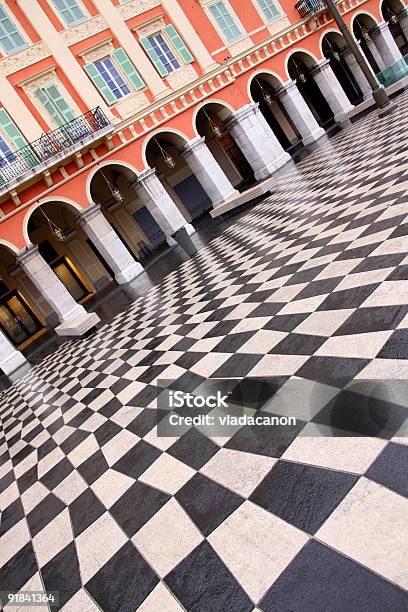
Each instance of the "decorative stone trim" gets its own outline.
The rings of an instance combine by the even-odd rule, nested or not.
[[[114,46],[111,38],[108,39],[97,44],[84,51],[79,54],[85,63],[89,63],[97,61],[105,57],[110,55],[114,50]]]
[[[80,24],[71,28],[64,30],[60,35],[68,46],[72,45],[93,35],[105,30],[109,27],[102,16],[103,15],[97,15]]]
[[[0,72],[7,76],[16,72],[43,59],[51,56],[51,53],[45,43],[41,41],[24,49],[21,51],[0,59]]]
[[[131,29],[136,32],[139,37],[146,37],[152,35],[161,31],[165,27],[164,14],[156,16]]]
[[[268,24],[266,24],[268,29],[269,33],[273,36],[281,32],[289,27],[290,27],[290,21],[286,15],[283,15],[282,17]]]
[[[227,48],[232,57],[233,57],[249,49],[253,46],[253,44],[249,36],[239,40],[235,43],[228,46]]]
[[[59,82],[55,71],[56,69],[56,65],[53,65],[45,70],[18,83],[18,86],[22,87],[22,88],[27,95],[31,95],[37,88],[53,82]]]
[[[120,14],[124,20],[126,20],[146,11],[161,4],[160,0],[131,0],[128,2],[126,2],[116,7],[116,9]]]
[[[149,101],[146,95],[142,92],[135,92],[132,96],[132,94],[121,100],[115,103],[115,107],[123,118],[133,115],[148,105]]]
[[[197,78],[197,74],[191,63],[167,75],[166,79],[173,90],[177,90],[187,84],[194,82]]]

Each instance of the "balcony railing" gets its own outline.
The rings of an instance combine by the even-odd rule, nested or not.
[[[325,10],[327,7],[324,0],[301,0],[294,5],[299,14],[301,18],[305,18],[309,17],[314,14]]]
[[[0,191],[10,182],[14,182],[27,173],[35,173],[36,169],[44,164],[48,164],[62,156],[66,157],[83,143],[92,141],[104,130],[111,125],[108,119],[101,109],[97,107],[39,138],[14,152],[10,153],[4,157],[0,158]]]

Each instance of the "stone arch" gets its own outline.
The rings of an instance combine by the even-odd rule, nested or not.
[[[142,149],[142,158],[145,168],[149,167],[147,159],[146,151],[149,145],[152,140],[160,138],[160,134],[174,135],[174,140],[177,141],[182,140],[186,143],[189,139],[187,135],[181,131],[174,128],[168,127],[170,128],[160,128],[152,132],[147,135],[143,142]]]
[[[127,162],[119,159],[108,159],[95,165],[93,169],[89,173],[86,180],[86,185],[85,187],[87,199],[90,205],[92,201],[91,191],[91,187],[92,181],[96,174],[102,169],[111,165],[116,165],[125,167],[136,175],[139,174],[135,166],[133,166]]]
[[[362,77],[351,52],[343,36],[338,30],[331,29],[326,31],[321,35],[320,43],[322,55],[328,60],[335,75],[347,96],[351,104],[356,105],[362,102],[368,85]]]
[[[206,145],[234,188],[240,191],[244,191],[255,183],[255,179],[253,170],[245,155],[228,129],[228,122],[233,116],[236,111],[231,105],[222,100],[216,99],[211,99],[198,106],[194,115],[194,128],[198,136],[205,138]]]
[[[34,204],[29,207],[25,214],[23,221],[23,233],[25,241],[27,246],[31,246],[32,244],[29,238],[28,226],[30,219],[36,210],[47,204],[52,203],[59,203],[67,207],[67,209],[71,209],[75,213],[80,212],[84,209],[78,203],[70,199],[61,197],[56,198],[50,197],[46,197],[39,200]]]
[[[4,239],[1,239],[0,237],[0,247],[4,247],[11,253],[17,256],[20,251],[18,247],[12,243]]]
[[[388,23],[389,29],[402,56],[408,55],[408,19],[407,15],[408,9],[401,0],[382,0],[380,3],[380,13],[385,21]]]
[[[325,129],[330,129],[334,124],[334,114],[326,98],[315,79],[315,73],[319,66],[319,61],[313,54],[308,51],[295,49],[286,59],[286,69],[290,80],[295,81],[300,92],[319,125]]]
[[[362,50],[374,73],[377,74],[384,66],[381,56],[374,42],[371,38],[369,32],[378,25],[378,21],[369,11],[360,11],[352,17],[350,28],[354,37],[360,44]]]
[[[282,147],[285,151],[294,152],[295,148],[301,141],[300,135],[290,116],[283,105],[278,94],[283,85],[282,79],[270,70],[258,70],[250,79],[248,83],[249,89],[249,98],[254,102],[259,104],[259,108],[263,116]]]
[[[314,66],[318,63],[318,59],[310,50],[302,48],[297,48],[293,50],[288,53],[285,59],[285,71],[289,79],[291,79],[289,72],[289,68],[288,68],[291,58],[297,54],[304,54],[305,58],[306,58],[310,68]]]

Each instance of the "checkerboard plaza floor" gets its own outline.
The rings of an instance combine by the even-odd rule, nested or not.
[[[312,436],[317,416],[325,410],[324,401],[307,414],[302,403],[314,381],[324,381],[329,391],[350,381],[408,379],[408,130],[408,96],[398,97],[398,111],[381,122],[372,114],[325,143],[297,166],[292,165],[278,178],[274,195],[249,211],[115,319],[88,339],[67,342],[8,390],[1,397],[0,482],[2,516],[0,550],[1,590],[59,591],[59,608],[72,612],[105,611],[303,611],[407,611],[408,451],[403,396],[394,407],[397,417],[387,436]],[[303,396],[290,404],[300,422],[296,431],[278,440],[253,437],[210,438],[191,428],[179,439],[157,437],[155,426],[156,379],[176,379],[180,388],[194,390],[208,377],[278,377],[280,397],[294,380],[303,379]]]

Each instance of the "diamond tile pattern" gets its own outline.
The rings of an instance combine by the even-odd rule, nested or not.
[[[375,379],[408,379],[408,198],[408,132],[402,128],[408,116],[408,94],[400,95],[396,112],[380,122],[374,113],[323,143],[297,164],[288,164],[276,178],[272,197],[223,224],[198,253],[140,296],[91,337],[65,342],[0,395],[0,571],[4,588],[18,591],[24,588],[58,590],[63,610],[177,610],[198,611],[280,611],[407,610],[407,516],[407,399],[379,395],[370,406],[357,404],[355,392],[341,390],[346,383]],[[237,378],[234,398],[245,407],[253,407],[253,393],[259,393],[261,414],[285,414],[289,402],[298,418],[296,426],[266,437],[256,427],[214,440],[192,427],[179,438],[160,438],[156,431],[157,378],[175,380],[175,387],[192,391],[208,378]],[[291,382],[306,380],[300,397]],[[315,382],[320,380],[324,394],[312,395]],[[342,438],[333,437],[333,427],[345,432]]]

